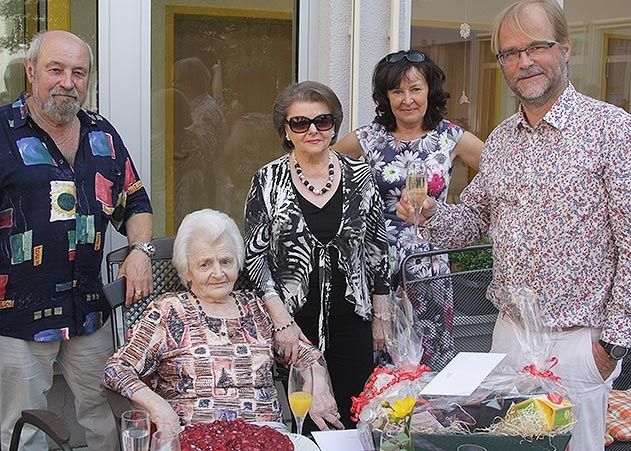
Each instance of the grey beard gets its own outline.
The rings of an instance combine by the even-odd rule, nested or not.
[[[33,92],[33,96],[43,113],[49,116],[58,123],[65,124],[70,123],[75,117],[81,107],[80,103],[77,99],[65,101],[58,104],[51,93],[46,101],[43,101],[36,92]]]

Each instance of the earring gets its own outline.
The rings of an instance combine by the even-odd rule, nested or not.
[[[332,138],[336,136],[336,134],[334,130],[332,133]]]
[[[291,140],[289,136],[288,137],[288,133],[287,135],[286,133],[285,140],[291,142]]]

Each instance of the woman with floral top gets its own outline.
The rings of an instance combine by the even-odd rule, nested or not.
[[[181,424],[241,418],[247,421],[282,421],[279,401],[272,376],[272,367],[274,360],[272,323],[260,299],[252,292],[232,290],[244,260],[244,244],[235,222],[223,213],[206,209],[186,215],[180,226],[174,243],[173,263],[187,291],[168,293],[152,302],[147,308],[135,329],[129,342],[118,350],[106,363],[103,380],[104,386],[122,394],[147,411],[158,430],[179,431]],[[299,350],[299,360],[312,365],[314,376],[314,395],[309,415],[319,428],[328,429],[325,421],[338,428],[342,427],[336,405],[328,383],[328,377],[322,355],[315,347],[304,343]]]
[[[246,242],[246,267],[250,278],[260,292],[273,321],[278,355],[289,360],[295,359],[300,340],[308,340],[324,352],[342,422],[347,427],[355,427],[350,418],[351,396],[358,396],[373,368],[373,351],[384,348],[383,321],[389,291],[387,245],[381,199],[369,166],[365,163],[334,152],[329,147],[339,129],[343,115],[339,99],[329,87],[315,81],[292,84],[280,93],[273,107],[273,122],[287,155],[265,165],[254,176],[246,204],[245,222]]]
[[[376,115],[373,122],[348,134],[335,145],[335,149],[354,157],[364,156],[373,169],[385,207],[384,214],[390,247],[391,285],[394,289],[401,284],[401,264],[409,253],[432,250],[431,245],[414,236],[414,227],[396,216],[395,206],[401,198],[405,184],[407,164],[420,160],[426,164],[428,175],[428,195],[440,201],[445,201],[455,158],[459,157],[470,167],[477,170],[483,143],[471,133],[444,119],[449,94],[443,90],[445,74],[424,52],[410,50],[389,54],[378,63],[373,74],[373,98],[376,103]],[[414,328],[423,336],[424,355],[423,361],[435,369],[441,369],[454,355],[452,335],[453,299],[422,299],[410,293],[415,310]],[[413,278],[449,273],[449,263],[446,255],[412,263],[405,271]]]

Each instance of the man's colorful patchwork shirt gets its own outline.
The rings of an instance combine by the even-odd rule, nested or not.
[[[65,340],[77,335],[89,334],[101,327],[109,315],[109,306],[102,292],[101,268],[105,233],[109,222],[124,235],[126,221],[135,213],[152,212],[149,200],[121,138],[109,122],[97,114],[84,110],[78,112],[81,125],[79,146],[72,168],[48,134],[38,127],[30,117],[24,95],[14,103],[0,108],[0,335],[35,341]]]

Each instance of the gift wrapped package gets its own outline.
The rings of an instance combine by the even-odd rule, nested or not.
[[[393,401],[404,396],[414,396],[415,404],[406,421],[406,430],[410,437],[409,444],[406,449],[455,449],[462,444],[476,444],[489,449],[564,449],[569,440],[572,426],[575,420],[572,400],[562,382],[552,371],[558,360],[551,354],[551,328],[544,324],[538,299],[531,290],[523,288],[512,288],[506,291],[511,309],[505,313],[506,319],[520,325],[518,340],[527,363],[519,368],[501,364],[493,370],[470,396],[421,396],[420,391],[435,374],[427,371],[418,376],[413,384],[392,385],[397,389],[375,394],[366,405],[371,407],[365,411],[358,405],[359,431],[374,448],[379,449],[382,434],[392,423],[391,407]],[[399,323],[392,326],[393,336],[397,337],[398,330],[405,318],[401,319],[401,312],[395,312],[392,320]]]

